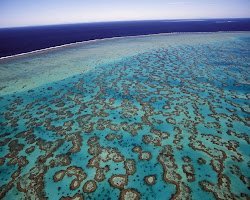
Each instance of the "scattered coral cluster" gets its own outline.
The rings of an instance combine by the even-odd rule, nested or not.
[[[118,62],[100,66],[93,71],[24,92],[0,97],[1,106],[0,111],[0,198],[7,199],[124,199],[200,199],[250,199],[250,151],[249,102],[250,82],[249,78],[250,48],[249,40],[240,39],[226,43],[213,43],[205,45],[187,45],[166,49],[162,48],[127,58]]]

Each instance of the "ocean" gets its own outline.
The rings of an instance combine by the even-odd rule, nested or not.
[[[151,29],[139,29],[139,24],[131,21],[127,34],[139,34],[135,30],[145,35],[126,37],[120,28],[113,32],[104,29],[108,35],[124,37],[82,42],[51,49],[0,59],[0,199],[7,200],[37,199],[88,200],[98,199],[109,200],[117,199],[152,200],[179,199],[192,200],[239,199],[248,200],[250,196],[249,184],[250,164],[250,77],[249,73],[250,63],[250,31],[242,31],[243,27],[247,29],[249,21],[238,22],[246,25],[241,27],[235,25],[240,31],[233,31],[233,21],[213,21],[173,22],[181,33],[171,33],[151,34],[160,32],[160,26],[171,22],[157,22],[159,30]],[[66,39],[62,36],[68,35],[68,44],[77,41],[63,25],[49,27],[19,28],[27,34],[29,28],[31,35],[41,35],[29,39],[25,36],[27,49],[18,53],[28,52],[42,48],[65,44]],[[96,31],[95,35],[90,30],[88,39],[104,38],[105,31]],[[204,32],[204,23],[211,23],[215,31]],[[183,33],[181,24],[194,24],[188,31]],[[32,42],[42,45],[46,37],[47,45],[30,47]],[[203,32],[189,32],[192,30],[201,31],[199,24],[203,27]],[[85,35],[80,32],[74,31],[75,36]],[[74,27],[88,25],[68,25]],[[223,26],[227,31],[220,31]]]
[[[180,32],[207,32],[230,31],[250,31],[250,19],[212,19],[208,20],[169,20],[147,21],[116,22],[94,23],[60,25],[41,26],[33,27],[8,28],[0,29],[0,57],[3,57],[18,54],[46,48],[72,43],[96,39],[127,36],[128,36],[163,33]]]

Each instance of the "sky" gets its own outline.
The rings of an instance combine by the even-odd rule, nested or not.
[[[0,0],[0,28],[7,27],[30,26],[38,25],[59,24],[90,22],[117,21],[144,20],[167,19],[196,19],[219,18],[250,18],[250,0],[35,0]]]

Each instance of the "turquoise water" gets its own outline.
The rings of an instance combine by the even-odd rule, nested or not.
[[[0,61],[0,69],[4,72],[1,77],[0,116],[0,198],[7,199],[150,199],[248,199],[250,195],[250,139],[249,112],[250,78],[249,74],[250,60],[250,33],[238,33],[188,34],[127,38],[98,42],[76,46]],[[22,73],[22,65],[25,69]]]

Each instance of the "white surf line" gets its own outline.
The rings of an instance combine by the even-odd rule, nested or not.
[[[207,21],[205,20],[163,20],[165,21],[161,21],[165,23],[170,22],[194,22]]]
[[[131,38],[146,37],[155,36],[168,35],[187,34],[204,34],[229,33],[243,33],[250,32],[250,31],[217,31],[215,32],[177,32],[163,33],[149,34],[130,36],[120,36],[108,38],[96,39],[70,43],[56,46],[52,47],[45,48],[23,53],[7,56],[0,57],[0,61],[3,60],[11,59],[12,58],[19,57],[31,54],[40,53],[44,51],[45,52],[47,51],[65,47],[69,47],[75,45],[96,42],[110,40],[127,38]]]

